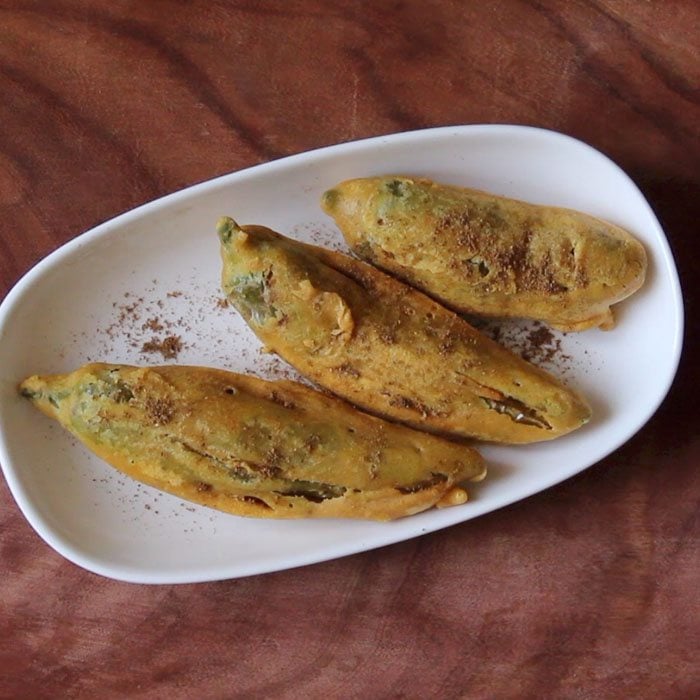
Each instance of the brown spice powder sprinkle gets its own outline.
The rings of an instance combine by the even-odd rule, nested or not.
[[[331,371],[335,371],[354,378],[360,378],[360,373],[350,362],[345,362],[338,366],[331,368]]]
[[[273,390],[269,395],[269,399],[275,403],[284,407],[288,409],[295,409],[296,405],[291,401],[287,399],[276,391]]]
[[[176,359],[184,346],[180,336],[171,335],[161,340],[154,338],[142,344],[141,353],[154,354],[160,353],[164,359]]]
[[[164,330],[165,327],[160,320],[154,317],[155,318],[149,318],[140,328],[145,331],[149,330],[153,332],[158,332]]]
[[[472,324],[478,327],[495,341],[519,355],[527,361],[539,365],[556,365],[561,370],[565,370],[573,358],[564,352],[561,338],[547,326],[538,321],[534,321],[526,328],[511,327],[507,325],[488,323],[482,325],[477,322]]]
[[[529,347],[538,350],[546,349],[548,354],[552,354],[556,348],[560,346],[560,340],[556,339],[551,330],[543,325],[536,326],[526,335]]]
[[[153,420],[156,425],[164,425],[170,422],[174,413],[174,407],[171,401],[164,399],[158,399],[150,397],[145,400],[145,408],[148,413],[149,417]]]

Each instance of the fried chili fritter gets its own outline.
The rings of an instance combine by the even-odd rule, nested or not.
[[[593,327],[612,328],[615,322],[610,306],[633,294],[644,282],[647,261],[643,246],[630,234],[618,226],[570,209],[535,205],[474,190],[438,184],[426,179],[390,176],[348,180],[327,191],[321,200],[324,211],[333,217],[355,254],[411,284],[459,312],[500,317],[535,318],[563,331],[578,331]]]
[[[369,265],[339,253],[296,242],[261,226],[238,226],[231,218],[223,218],[218,226],[223,262],[222,284],[224,292],[262,342],[314,382],[370,412],[428,431],[509,443],[524,443],[551,439],[576,429],[591,418],[587,402],[552,376],[511,353],[435,301]]]
[[[95,363],[65,375],[33,376],[22,382],[19,391],[47,415],[54,418],[106,462],[135,479],[194,502],[238,515],[275,518],[334,517],[391,520],[431,508],[464,503],[468,496],[460,482],[482,479],[486,470],[481,456],[469,447],[363,414],[345,403],[297,383],[287,381],[271,382],[221,370],[186,366],[138,367]]]

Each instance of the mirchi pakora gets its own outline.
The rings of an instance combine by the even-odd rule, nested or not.
[[[298,383],[287,381],[272,382],[221,370],[185,366],[139,367],[93,363],[66,375],[32,376],[20,384],[20,392],[45,414],[55,419],[99,457],[135,479],[188,500],[238,515],[275,518],[332,517],[390,520],[432,508],[465,503],[468,494],[461,482],[484,478],[486,468],[480,455],[470,447],[363,414],[345,403]]]
[[[647,263],[645,250],[638,240],[618,226],[574,210],[548,206],[540,206],[471,189],[438,184],[427,179],[392,176],[350,179],[325,192],[321,204],[325,212],[334,218],[354,254],[415,286],[458,312],[499,317],[535,318],[563,331],[579,331],[594,327],[609,329],[615,325],[611,306],[633,294],[644,282]]]
[[[217,223],[223,263],[222,286],[230,304],[237,309],[261,341],[312,381],[369,412],[421,429],[454,436],[510,443],[526,443],[552,439],[580,427],[590,419],[591,411],[585,400],[551,375],[509,352],[456,315],[425,295],[369,265],[345,255],[294,241],[262,226],[241,226],[226,216]]]

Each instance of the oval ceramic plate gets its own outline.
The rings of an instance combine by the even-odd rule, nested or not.
[[[279,160],[203,183],[128,212],[72,240],[32,269],[13,289],[0,308],[0,458],[11,492],[32,526],[59,553],[87,569],[120,580],[154,583],[190,582],[237,577],[317,562],[397,542],[479,516],[542,490],[592,465],[629,439],[649,419],[669,389],[678,364],[682,337],[682,303],[676,269],[661,227],[639,190],[615,164],[589,146],[559,134],[529,127],[483,125],[431,129],[343,144]],[[650,270],[644,289],[617,307],[617,329],[539,338],[539,344],[528,346],[536,334],[528,323],[510,322],[497,328],[500,338],[584,392],[596,413],[587,427],[550,443],[516,447],[484,446],[482,450],[491,467],[488,479],[471,489],[472,500],[463,506],[431,511],[390,523],[342,521],[274,521],[239,518],[189,504],[123,477],[90,453],[16,394],[17,383],[28,374],[69,371],[90,360],[140,364],[178,363],[208,365],[275,378],[297,376],[277,358],[261,353],[259,343],[234,310],[223,305],[219,286],[220,266],[215,221],[226,213],[241,223],[259,223],[308,242],[344,249],[342,238],[318,205],[323,190],[346,178],[392,173],[417,175],[540,203],[575,208],[622,225],[640,238],[649,252]]]

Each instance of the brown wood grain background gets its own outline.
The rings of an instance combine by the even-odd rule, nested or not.
[[[695,247],[700,210],[700,5],[694,0],[368,1],[0,0],[0,295],[43,256],[82,231],[148,200],[210,177],[297,152],[345,140],[435,125],[499,122],[536,125],[566,132],[609,154],[637,181],[662,221],[676,255],[686,299],[687,341],[677,382],[657,415],[636,437],[601,463],[556,488],[472,522],[388,548],[297,570],[212,584],[148,587],[114,582],[83,571],[59,557],[33,533],[0,481],[0,698],[700,698],[700,476],[698,310],[700,299]]]

